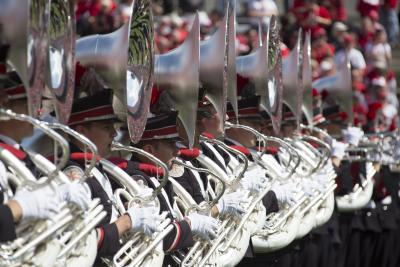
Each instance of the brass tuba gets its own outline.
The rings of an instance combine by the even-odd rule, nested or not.
[[[351,125],[353,122],[352,97],[352,82],[350,64],[347,57],[343,64],[337,67],[337,72],[335,75],[321,78],[313,82],[312,86],[320,92],[324,90],[328,91],[329,95],[332,95],[340,106],[347,114],[349,119],[348,121]]]
[[[224,17],[215,33],[207,39],[200,42],[200,79],[201,85],[205,90],[206,94],[205,95],[215,108],[220,118],[221,128],[222,130],[224,128],[226,105],[229,69],[228,67],[229,53],[228,33],[229,3],[228,5]]]
[[[179,113],[178,115],[187,133],[190,149],[194,143],[197,112],[199,84],[200,66],[200,27],[198,14],[196,14],[191,30],[184,43],[175,49],[164,54],[156,55],[155,60],[155,84],[162,90],[166,90],[174,102],[174,107]]]
[[[302,55],[302,75],[303,91],[303,95],[302,110],[304,114],[309,126],[313,126],[313,110],[312,87],[312,80],[311,57],[311,36],[310,32],[306,32],[303,46]]]
[[[76,45],[76,59],[82,66],[95,69],[107,86],[114,90],[114,112],[122,119],[126,118],[132,142],[138,142],[144,130],[150,101],[153,75],[154,58],[153,37],[153,21],[150,4],[150,0],[140,0],[132,3],[130,19],[116,31],[109,34],[88,36],[78,39]]]
[[[279,30],[276,17],[272,15],[269,25],[269,29],[267,33],[267,38],[268,56],[267,60],[268,68],[268,85],[266,89],[268,93],[265,95],[261,94],[260,101],[260,107],[264,110],[266,110],[271,119],[272,124],[275,134],[279,134],[281,125],[282,117],[283,88],[282,71],[282,58],[281,54],[280,41]]]
[[[49,1],[41,0],[35,1],[15,0],[5,0],[0,2],[0,25],[2,29],[0,36],[0,41],[10,45],[8,60],[12,67],[15,68],[23,83],[28,95],[29,114],[36,118],[40,110],[42,94],[45,83],[46,50],[48,46],[47,30],[49,17]]]
[[[301,117],[301,107],[303,99],[303,83],[302,78],[303,74],[302,65],[302,31],[301,28],[298,32],[298,39],[296,45],[291,52],[287,58],[283,60],[282,77],[283,75],[283,100],[295,116],[296,120],[296,128],[298,128],[300,123]]]
[[[75,82],[75,23],[75,1],[59,0],[51,0],[50,7],[50,12],[49,25],[47,34],[49,39],[48,46],[46,68],[46,85],[55,100],[55,108],[56,114],[60,123],[65,124],[68,122],[74,96]]]

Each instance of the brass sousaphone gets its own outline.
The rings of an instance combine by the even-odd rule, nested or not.
[[[75,33],[76,29],[75,20],[75,0],[51,0],[50,11],[50,17],[48,31],[48,45],[46,68],[47,73],[46,86],[50,91],[54,100],[56,114],[59,122],[63,124],[67,124],[69,118],[73,100],[75,85],[75,45],[76,37]]]
[[[312,83],[312,87],[319,91],[320,93],[325,90],[334,98],[343,110],[347,113],[348,117],[348,121],[351,125],[353,122],[353,112],[352,107],[353,103],[352,98],[352,83],[350,63],[347,56],[346,59],[342,65],[336,66],[336,74],[331,76],[321,78],[316,80]]]
[[[46,50],[48,46],[47,30],[49,17],[49,8],[50,1],[40,0],[35,1],[29,0],[5,0],[0,2],[0,24],[1,28],[0,37],[0,41],[10,45],[8,56],[8,61],[18,74],[22,81],[27,93],[28,98],[29,114],[37,118],[40,109],[42,94],[45,83]]]
[[[196,14],[194,20],[191,31],[184,42],[179,47],[164,54],[156,55],[155,60],[155,82],[160,91],[166,90],[173,101],[175,109],[180,113],[178,115],[187,133],[190,149],[194,144],[198,99],[200,67],[200,27],[198,14]]]
[[[224,127],[226,108],[227,93],[229,69],[228,64],[229,52],[228,33],[229,3],[226,9],[225,15],[218,28],[214,34],[200,43],[200,81],[202,86],[205,90],[205,95],[214,107],[215,108],[220,119],[221,129],[225,128]]]
[[[313,126],[313,110],[312,87],[312,80],[311,57],[311,39],[310,32],[306,32],[302,53],[302,71],[303,93],[303,97],[302,110],[305,116],[309,126]]]
[[[283,60],[283,70],[282,68],[283,84],[284,89],[283,92],[283,101],[289,108],[294,115],[296,120],[296,128],[298,128],[300,123],[301,117],[301,107],[303,95],[302,68],[302,30],[300,29],[298,33],[298,39],[296,45],[292,50],[287,58]]]
[[[137,143],[140,139],[146,123],[151,94],[154,63],[153,30],[153,22],[150,4],[149,0],[142,0],[133,2],[129,21],[124,24],[117,30],[109,34],[88,36],[78,39],[76,45],[76,61],[85,67],[94,69],[104,81],[106,85],[114,90],[114,99],[113,103],[114,111],[121,119],[127,120],[131,141]]]

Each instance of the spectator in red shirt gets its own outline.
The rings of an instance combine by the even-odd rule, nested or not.
[[[314,30],[321,27],[328,27],[332,22],[328,9],[323,6],[318,5],[315,0],[295,0],[292,10],[292,12],[295,16],[300,26],[306,30]]]
[[[359,37],[359,45],[361,49],[361,50],[365,51],[365,46],[366,48],[367,43],[372,41],[375,33],[376,29],[374,26],[374,22],[373,21],[370,17],[367,16],[362,18],[361,27]]]
[[[369,16],[371,13],[369,12],[373,11],[378,12],[379,10],[379,0],[359,0],[357,7],[357,9],[359,12],[361,17]]]
[[[313,42],[312,40],[311,57],[314,59],[319,63],[325,58],[329,57],[333,57],[334,51],[334,47],[327,42],[327,39],[326,32],[323,28],[319,28],[319,29],[313,32],[312,31],[312,36]]]
[[[329,8],[330,15],[333,21],[346,21],[347,19],[347,12],[346,8],[344,4],[344,0],[329,0],[325,2],[328,2],[329,4]]]

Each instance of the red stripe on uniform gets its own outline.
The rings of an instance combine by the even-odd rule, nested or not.
[[[180,223],[173,222],[175,223],[173,223],[176,229],[176,235],[174,240],[169,249],[167,250],[168,252],[174,250],[177,246],[178,245],[181,238],[181,228],[179,224]]]
[[[0,74],[6,74],[6,69],[7,71],[6,65],[7,64],[0,64]]]
[[[104,240],[104,231],[103,227],[99,228],[98,227],[99,233],[98,246],[98,250],[102,245]]]
[[[142,136],[142,139],[148,139],[157,136],[161,136],[174,134],[178,133],[175,125],[171,126],[169,126],[164,128],[158,129],[149,130],[145,130]]]
[[[253,108],[247,108],[239,109],[238,111],[239,115],[243,115],[258,114],[259,112],[258,108],[257,108],[251,107]]]
[[[23,94],[27,94],[26,93],[25,89],[23,85],[17,85],[17,86],[9,88],[5,90],[7,95],[11,96]]]
[[[86,120],[85,119],[98,117],[107,115],[114,114],[114,113],[113,109],[111,105],[107,105],[109,106],[104,106],[96,108],[81,112],[73,114],[72,113],[69,121],[69,125],[70,124],[78,122]]]

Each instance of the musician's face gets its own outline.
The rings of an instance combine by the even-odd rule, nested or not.
[[[97,146],[98,152],[100,156],[105,157],[109,156],[111,152],[111,145],[116,135],[116,132],[113,123],[109,121],[99,121],[97,122],[92,122],[87,124],[83,126],[78,126],[77,131],[84,135],[89,139]]]
[[[233,139],[237,141],[243,145],[247,147],[252,147],[256,145],[257,140],[256,136],[252,133],[246,130],[238,128],[232,128],[226,130],[226,134],[228,137]],[[258,119],[243,118],[239,118],[239,123],[242,125],[248,126],[258,131],[260,130],[260,124]]]
[[[33,125],[29,123],[15,120],[8,121],[0,121],[0,127],[2,133],[20,143],[23,138],[31,136],[33,132]],[[7,109],[9,109],[18,114],[28,114],[28,105],[26,99],[18,99],[20,100],[4,101],[1,106]]]
[[[156,157],[166,164],[170,165],[172,159],[177,156],[178,150],[177,146],[175,145],[175,141],[164,139],[161,140],[154,140],[154,142],[150,145],[144,145],[143,149]]]
[[[211,134],[217,137],[221,135],[223,131],[220,124],[221,123],[221,119],[214,107],[210,104],[207,108],[207,112],[209,116],[210,117],[205,117],[201,118],[201,130]]]
[[[281,133],[282,137],[292,137],[294,132],[295,132],[296,128],[294,124],[288,123],[281,126]]]
[[[337,136],[338,135],[340,136],[343,128],[341,124],[335,123],[330,123],[321,127],[321,128],[326,130],[327,131],[329,135]]]

